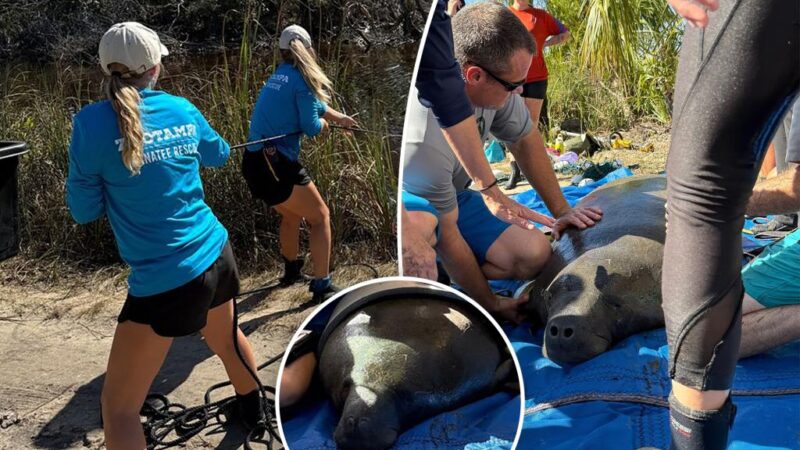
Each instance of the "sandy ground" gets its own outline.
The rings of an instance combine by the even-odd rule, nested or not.
[[[117,273],[99,283],[83,284],[81,279],[68,281],[62,288],[26,286],[5,281],[0,289],[0,419],[0,449],[18,449],[39,448],[50,449],[105,448],[100,422],[99,398],[118,311],[125,297],[124,275]],[[299,285],[246,296],[239,300],[241,329],[249,336],[259,363],[282,352],[294,332],[313,309],[306,285]],[[161,371],[156,378],[151,391],[167,395],[171,401],[191,406],[200,404],[208,386],[227,379],[222,365],[210,352],[199,335],[176,339]],[[208,448],[230,449],[242,447],[244,433],[236,426],[225,429],[211,427],[192,439],[185,448],[193,449]],[[334,282],[342,287],[375,277],[367,268],[347,267],[334,273]],[[272,285],[279,273],[266,273],[243,280],[243,291]],[[277,363],[259,372],[262,382],[274,386],[278,368]],[[393,262],[376,267],[381,276],[395,275],[397,270]],[[217,398],[233,392],[222,390]]]

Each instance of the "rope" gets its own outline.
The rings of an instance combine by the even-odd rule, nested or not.
[[[215,384],[206,390],[203,404],[189,408],[179,403],[171,403],[165,395],[157,393],[149,394],[140,413],[147,418],[143,425],[148,450],[157,450],[169,448],[183,444],[202,431],[215,423],[221,426],[225,425],[230,417],[234,417],[236,397],[232,396],[212,401],[212,392],[231,385],[230,381]],[[254,370],[247,365],[238,344],[238,304],[236,299],[262,292],[270,291],[283,286],[279,280],[263,287],[240,293],[233,298],[234,316],[232,334],[235,352],[258,386],[261,405],[265,418],[249,431],[244,443],[245,450],[253,450],[252,443],[261,444],[271,450],[276,442],[280,444],[280,437],[277,431],[277,420],[275,414],[275,387],[262,384],[256,373],[281,360],[285,352],[271,358],[260,365]],[[338,267],[365,267],[370,269],[375,278],[379,277],[378,270],[374,266],[364,263],[348,263]]]

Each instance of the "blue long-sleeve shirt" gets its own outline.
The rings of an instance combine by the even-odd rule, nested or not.
[[[450,18],[446,12],[446,0],[438,0],[436,4],[433,17],[429,27],[418,69],[416,83],[419,101],[426,107],[431,108],[441,128],[448,128],[459,123],[473,114],[473,108],[465,92],[465,83],[462,76],[461,69],[454,56],[454,46]]]
[[[116,239],[121,258],[132,268],[128,281],[130,295],[149,296],[181,286],[202,273],[218,258],[229,235],[205,202],[199,167],[217,167],[226,163],[231,147],[211,127],[195,106],[185,99],[159,91],[145,89],[140,91],[142,99],[140,106],[144,136],[144,162],[139,175],[132,176],[121,160],[121,136],[113,109],[107,100],[84,107],[74,118],[72,138],[69,151],[69,172],[66,185],[66,200],[71,213],[76,222],[83,224],[107,215]]]
[[[260,93],[252,114],[248,140],[253,141],[280,135],[290,135],[273,142],[281,153],[294,162],[299,158],[301,135],[316,136],[323,128],[320,120],[327,110],[327,106],[315,97],[299,70],[291,64],[283,63],[278,66],[273,74],[266,82]],[[247,147],[247,151],[260,151],[262,145],[252,145]]]

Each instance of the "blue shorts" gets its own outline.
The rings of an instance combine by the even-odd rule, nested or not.
[[[741,270],[746,293],[767,308],[786,305],[800,304],[800,277],[797,272],[800,267],[800,230],[795,230],[783,239],[765,248],[762,253]]]
[[[492,215],[486,206],[480,193],[470,190],[465,190],[457,194],[458,205],[459,209],[457,223],[459,230],[478,261],[479,265],[483,265],[486,261],[486,254],[491,245],[496,241],[503,232],[511,226]]]
[[[437,225],[435,230],[437,241],[438,241],[440,232],[438,224],[439,216],[439,212],[428,200],[413,194],[407,192],[403,190],[401,194],[401,199],[406,211],[417,212],[427,212],[435,216],[437,220]]]

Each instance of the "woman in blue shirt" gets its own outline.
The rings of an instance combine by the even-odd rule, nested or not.
[[[254,141],[277,136],[286,136],[267,143],[249,146],[243,156],[242,171],[253,196],[263,200],[281,215],[281,223],[279,232],[281,251],[285,264],[285,273],[282,279],[282,284],[291,284],[302,279],[301,270],[304,261],[298,256],[300,223],[304,218],[310,229],[310,249],[313,261],[313,279],[309,285],[315,301],[321,301],[337,290],[330,280],[329,265],[331,246],[331,234],[328,208],[303,165],[299,161],[300,143],[302,134],[313,137],[328,129],[328,121],[333,121],[344,127],[357,127],[356,121],[325,104],[330,101],[331,82],[319,66],[308,32],[300,26],[292,25],[283,30],[279,42],[283,63],[279,65],[262,88],[251,118],[249,140]]]
[[[118,320],[110,354],[102,395],[102,410],[107,448],[145,448],[145,438],[138,414],[174,337],[201,332],[209,346],[222,360],[235,389],[245,420],[251,426],[263,417],[256,381],[236,353],[231,332],[234,320],[232,299],[239,291],[238,273],[226,230],[205,202],[198,168],[223,166],[229,155],[229,145],[213,130],[200,112],[189,101],[153,89],[161,71],[160,58],[168,54],[155,32],[133,21],[112,26],[100,40],[99,53],[108,100],[86,106],[75,116],[69,154],[69,172],[67,182],[67,204],[76,222],[83,224],[108,216],[122,259],[130,266],[129,291]],[[242,331],[237,330],[238,345],[252,370],[257,366],[250,346]]]

